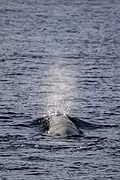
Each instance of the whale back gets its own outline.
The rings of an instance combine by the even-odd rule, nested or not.
[[[80,135],[78,130],[74,123],[70,120],[69,119],[67,116],[63,115],[55,115],[53,116],[52,116],[49,123],[50,125],[48,133],[49,133],[62,136],[75,135]]]

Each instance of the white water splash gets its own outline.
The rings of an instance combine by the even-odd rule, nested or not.
[[[55,65],[49,70],[48,75],[47,82],[49,85],[49,90],[50,92],[48,97],[47,98],[47,113],[50,114],[55,114],[59,112],[64,114],[68,114],[70,112],[71,108],[73,105],[73,99],[77,94],[76,87],[75,78],[74,74],[75,72],[69,68],[64,64],[60,64],[60,63]]]

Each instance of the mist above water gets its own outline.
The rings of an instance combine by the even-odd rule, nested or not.
[[[64,64],[63,64],[60,60],[58,64],[57,62],[54,66],[52,66],[48,73],[48,76],[47,81],[49,85],[50,89],[49,90],[51,93],[46,97],[47,99],[47,112],[48,114],[60,112],[64,114],[68,114],[70,112],[71,108],[73,105],[73,99],[72,101],[71,97],[76,97],[77,95],[77,91],[75,79],[75,72],[69,68]]]

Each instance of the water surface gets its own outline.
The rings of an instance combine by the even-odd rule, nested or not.
[[[60,1],[50,0],[24,0],[8,0],[1,0],[0,11],[0,109],[0,174],[1,180],[9,180],[58,179],[70,179],[75,180],[79,179],[94,180],[119,180],[120,174],[120,135],[119,128],[109,128],[99,129],[92,131],[84,131],[84,137],[77,139],[58,138],[49,136],[50,135],[40,133],[39,128],[24,126],[26,122],[34,121],[36,118],[59,111],[62,113],[78,117],[88,122],[94,122],[100,124],[115,124],[119,125],[120,113],[120,15],[120,4],[119,0],[112,1],[112,0],[101,1],[97,0],[73,0]],[[22,127],[17,125],[22,123]]]

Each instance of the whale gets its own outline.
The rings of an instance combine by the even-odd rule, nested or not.
[[[84,136],[85,129],[86,130],[93,130],[99,128],[106,128],[119,127],[116,125],[111,125],[107,124],[107,125],[96,124],[84,121],[77,117],[72,117],[68,115],[65,115],[61,113],[56,113],[58,114],[54,114],[41,117],[34,120],[28,125],[26,125],[26,126],[31,127],[35,127],[40,130],[38,131],[42,134],[45,133],[56,136],[60,136],[64,137],[69,136],[80,136],[80,137]],[[25,124],[23,125],[25,126]]]
[[[76,126],[66,115],[58,114],[57,115],[53,115],[50,120],[49,122],[49,126],[48,133],[51,134],[59,136],[78,136],[83,135],[83,132],[79,130]]]

